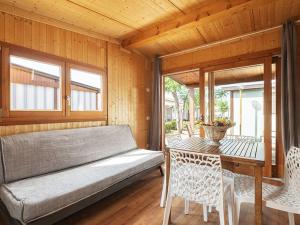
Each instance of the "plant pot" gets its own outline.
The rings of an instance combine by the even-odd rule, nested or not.
[[[211,145],[220,146],[220,140],[221,140],[225,137],[226,131],[232,126],[210,126],[202,125],[203,129],[204,128],[206,136],[209,140],[209,144]]]

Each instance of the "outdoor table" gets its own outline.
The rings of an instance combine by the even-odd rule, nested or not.
[[[254,141],[241,140],[235,139],[226,139],[222,140],[220,146],[216,146],[210,145],[208,140],[200,137],[190,137],[182,140],[169,143],[165,150],[166,164],[166,190],[168,190],[169,181],[170,173],[170,149],[176,149],[203,153],[218,154],[220,155],[222,163],[222,168],[226,169],[242,174],[250,175],[255,177],[255,225],[262,225],[262,175],[264,164],[264,147],[263,143]]]

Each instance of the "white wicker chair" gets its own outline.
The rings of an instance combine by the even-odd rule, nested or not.
[[[225,225],[224,216],[224,192],[229,193],[231,188],[227,185],[223,186],[222,170],[220,156],[216,155],[197,153],[171,149],[170,152],[171,163],[169,188],[164,216],[163,225],[168,225],[172,201],[174,197],[180,197],[188,201],[196,202],[208,206],[215,207],[219,211],[220,221],[221,225]],[[206,211],[206,207],[203,207],[204,215]]]
[[[182,138],[180,134],[175,134],[177,135],[172,135],[165,138],[165,143],[166,145],[175,144],[183,140],[182,139]],[[163,185],[162,192],[161,196],[160,207],[165,207],[166,197],[166,177],[164,173],[163,181]]]
[[[263,184],[263,199],[266,203],[266,207],[288,212],[289,224],[291,225],[295,225],[294,218],[294,213],[300,214],[300,148],[291,147],[286,159],[285,172],[285,185],[280,187],[264,183]],[[235,186],[234,184],[235,191],[234,196],[236,220],[236,224],[238,224],[240,208],[240,206],[243,202],[254,203],[255,190],[254,185],[254,179],[247,177],[240,177],[235,179]]]
[[[233,199],[234,187],[234,179],[237,177],[249,177],[244,175],[243,175],[231,172],[231,171],[224,169],[223,168],[222,175],[223,173],[223,178],[225,183],[230,185],[231,187],[231,192],[232,196],[227,196],[227,200],[230,201]],[[260,140],[252,136],[248,136],[232,135],[229,135],[225,136],[225,139],[228,139],[242,141],[260,141]],[[207,217],[208,211],[207,213],[207,208],[204,204],[203,208],[204,208],[203,212],[204,216],[204,221],[207,222]],[[189,210],[189,203],[186,199],[185,204],[185,214],[188,214]],[[233,224],[233,220],[231,212],[228,216],[229,224],[231,225]],[[208,207],[210,213],[212,211],[211,207]],[[231,206],[229,205],[228,207],[230,208]]]

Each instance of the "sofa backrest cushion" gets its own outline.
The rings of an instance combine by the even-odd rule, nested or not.
[[[121,126],[109,126],[73,129],[49,131],[21,134],[3,137],[1,139],[1,151],[4,182],[7,183],[25,178],[44,174],[80,165],[105,158],[138,148],[132,134],[129,126]]]

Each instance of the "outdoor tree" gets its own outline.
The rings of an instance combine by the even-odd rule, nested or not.
[[[181,102],[185,103],[187,99],[187,90],[185,87],[174,80],[168,77],[166,77],[165,80],[165,89],[166,91],[171,93],[174,99],[175,105],[175,109],[177,114],[177,118],[176,122],[177,126],[177,130],[178,130],[180,134],[182,132],[183,124],[183,108],[185,107],[181,107],[180,102]]]
[[[226,99],[226,98],[228,94],[229,93],[221,89],[217,89],[215,94],[216,100],[216,105],[215,103],[217,111],[220,112],[222,117],[224,117],[226,112],[228,112],[229,108],[229,105],[227,100]]]

